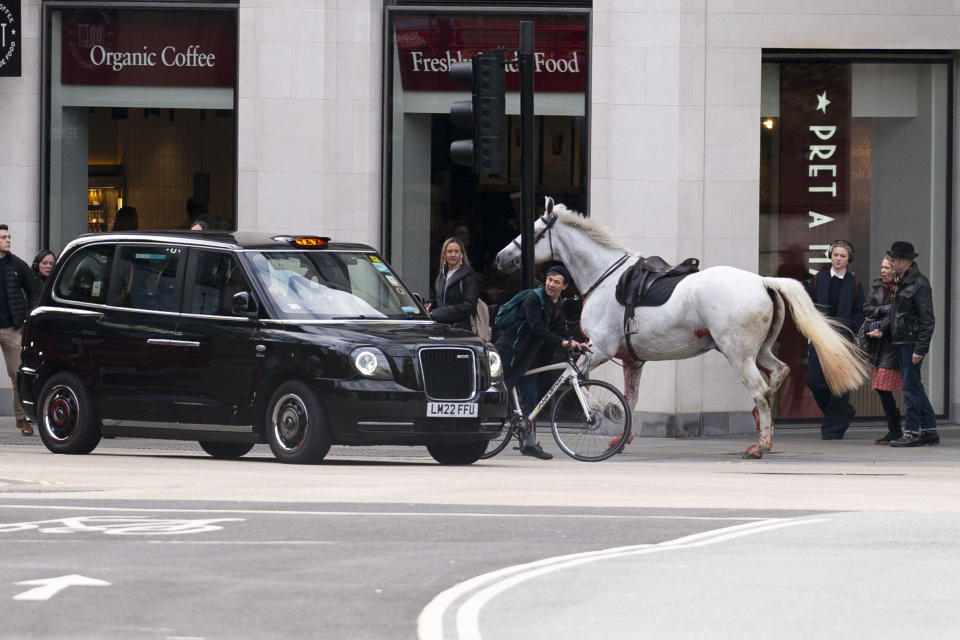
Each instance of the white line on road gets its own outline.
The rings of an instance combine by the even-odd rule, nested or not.
[[[439,517],[451,516],[485,518],[566,518],[589,519],[623,519],[729,521],[743,522],[748,521],[769,521],[770,517],[742,516],[693,516],[662,514],[628,514],[524,513],[488,512],[450,512],[438,511],[422,512],[368,511],[347,511],[230,509],[153,508],[115,507],[94,507],[38,504],[34,505],[8,504],[0,504],[0,509],[22,509],[112,512],[179,513],[255,514],[266,515],[362,516]]]
[[[708,545],[747,535],[765,532],[785,527],[828,521],[823,518],[793,518],[789,519],[769,519],[713,530],[655,544],[634,545],[597,551],[560,556],[505,568],[481,575],[456,585],[436,596],[422,611],[418,619],[418,639],[423,640],[444,640],[444,620],[447,610],[457,601],[478,588],[458,609],[456,617],[457,640],[481,640],[479,625],[479,613],[483,606],[500,593],[535,577],[599,560],[661,552]]]
[[[33,588],[14,596],[13,600],[28,601],[45,601],[70,586],[110,586],[111,582],[75,574],[56,577],[23,581],[14,583],[14,584],[30,586],[37,585]]]

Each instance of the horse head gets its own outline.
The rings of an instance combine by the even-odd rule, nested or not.
[[[536,263],[544,262],[554,257],[551,242],[540,242],[549,236],[552,227],[557,221],[557,217],[554,213],[554,200],[548,195],[545,199],[545,213],[534,222],[533,236],[534,240],[534,259]],[[517,236],[497,254],[495,262],[498,269],[506,274],[516,271],[520,266],[521,260],[521,236]],[[559,205],[562,210],[563,205]]]

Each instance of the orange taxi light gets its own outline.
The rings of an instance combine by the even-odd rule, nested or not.
[[[293,244],[298,246],[321,247],[325,247],[329,242],[330,238],[326,237],[297,237],[293,239]]]

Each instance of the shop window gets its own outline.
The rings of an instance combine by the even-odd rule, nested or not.
[[[424,11],[420,9],[388,7],[386,15],[385,144],[385,252],[411,289],[428,296],[440,266],[440,248],[445,239],[456,235],[464,242],[470,264],[478,274],[482,298],[494,305],[507,300],[519,287],[519,272],[508,277],[493,266],[494,255],[519,233],[520,197],[520,166],[519,72],[514,64],[506,69],[509,140],[504,176],[474,175],[471,168],[452,164],[449,150],[451,141],[470,137],[470,133],[449,121],[450,103],[470,98],[469,91],[449,80],[449,63],[469,59],[477,53],[503,47],[507,61],[515,59],[521,19],[534,21],[536,98],[535,113],[536,202],[548,195],[574,209],[587,212],[587,127],[588,11],[580,9],[540,14]]]
[[[850,267],[867,291],[879,272],[880,262],[894,240],[908,240],[917,248],[919,266],[933,286],[937,327],[922,372],[925,386],[937,413],[946,413],[947,353],[949,281],[947,272],[951,247],[948,231],[950,166],[952,63],[944,59],[912,58],[885,60],[784,56],[769,51],[762,70],[760,216],[760,273],[785,276],[807,281],[819,270],[830,266],[826,251],[833,239],[848,239],[856,250]],[[821,416],[805,383],[807,343],[788,318],[778,344],[779,356],[791,367],[791,375],[780,391],[774,416],[781,418],[809,419]],[[850,397],[859,417],[884,416],[879,399],[867,383]]]
[[[131,3],[123,8],[86,9],[45,6],[45,62],[47,119],[44,130],[46,182],[42,199],[44,242],[56,252],[80,233],[114,230],[187,229],[194,217],[205,214],[213,227],[227,229],[236,227],[236,123],[235,110],[237,15],[236,7],[197,10],[144,8]]]

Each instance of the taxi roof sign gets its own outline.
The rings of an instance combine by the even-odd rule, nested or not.
[[[297,236],[292,238],[292,244],[297,246],[318,247],[326,247],[330,240],[330,237],[302,236]]]

